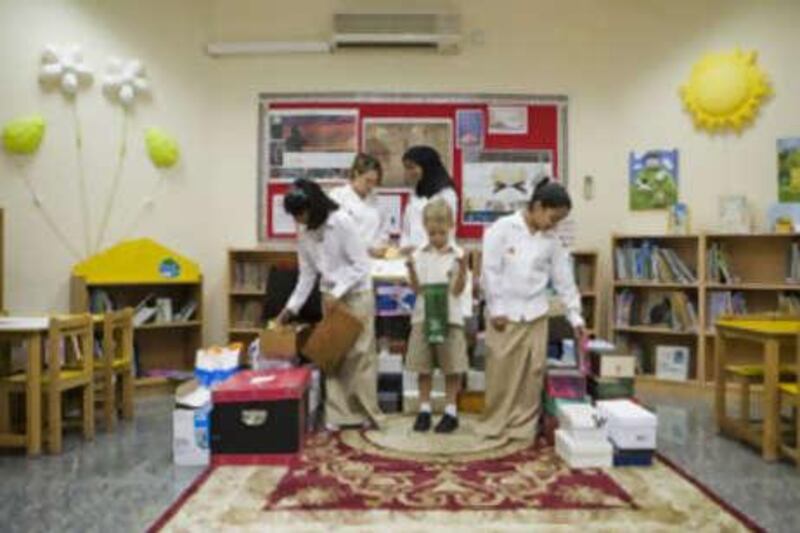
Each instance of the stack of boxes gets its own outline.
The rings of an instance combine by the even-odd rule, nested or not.
[[[597,402],[597,409],[599,414],[607,423],[609,440],[613,446],[613,466],[651,466],[656,446],[656,439],[657,419],[656,415],[630,400],[607,400]]]
[[[563,404],[558,407],[558,418],[559,428],[555,432],[555,449],[559,456],[566,461],[570,468],[588,468],[611,467],[613,450],[608,438],[605,421],[600,415],[595,407],[587,404]]]

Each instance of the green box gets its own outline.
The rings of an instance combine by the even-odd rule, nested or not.
[[[557,416],[559,406],[569,404],[587,404],[591,402],[589,397],[571,399],[567,398],[555,398],[545,395],[545,399],[544,404],[546,413],[552,416]]]
[[[591,377],[589,381],[589,392],[592,397],[597,400],[615,399],[622,398],[632,398],[634,395],[634,378],[603,378]]]

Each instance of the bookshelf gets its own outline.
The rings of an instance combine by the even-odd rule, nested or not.
[[[5,233],[4,220],[4,210],[0,207],[0,315],[5,311],[4,300],[4,256],[5,242],[4,237]]]
[[[574,250],[572,254],[574,266],[576,283],[580,292],[584,318],[587,325],[588,334],[600,335],[600,292],[598,288],[599,279],[598,256],[597,252],[593,250]]]
[[[135,322],[134,331],[136,382],[137,388],[167,385],[171,380],[164,375],[175,371],[186,373],[193,370],[196,351],[203,345],[203,282],[198,266],[189,260],[149,239],[141,239],[121,243],[90,258],[74,267],[70,288],[70,311],[101,313],[107,309],[157,307],[160,299],[163,305],[160,311],[143,312]],[[151,315],[148,320],[137,323],[146,314]],[[168,300],[170,309],[163,307]]]
[[[800,276],[789,277],[792,260],[792,244],[797,246],[796,254],[800,251],[800,234],[740,234],[707,233],[692,235],[613,235],[612,240],[613,288],[611,311],[613,338],[622,345],[639,346],[642,354],[640,382],[676,385],[709,386],[714,384],[714,320],[720,313],[731,314],[775,312],[782,303],[786,312],[797,312],[800,308]],[[660,248],[670,248],[696,275],[696,280],[689,283],[674,280],[633,279],[620,269],[617,249],[625,246],[640,247],[646,241]],[[646,324],[647,305],[642,306],[655,293],[675,292],[683,293],[693,305],[696,317],[696,326],[683,328]],[[679,345],[690,347],[689,379],[684,382],[660,380],[654,376],[655,347],[659,345]],[[633,312],[637,319],[618,321],[622,301],[619,296],[624,292],[630,294],[640,307]],[[758,362],[757,348],[742,343],[731,356],[731,362]],[[795,256],[795,272],[800,274],[800,255]],[[722,259],[716,254],[722,250]]]
[[[270,269],[275,266],[286,266],[295,267],[297,263],[296,251],[288,247],[278,248],[232,248],[228,250],[227,259],[227,303],[228,307],[227,334],[228,342],[242,342],[245,349],[249,343],[258,336],[264,326],[263,319],[267,277]]]

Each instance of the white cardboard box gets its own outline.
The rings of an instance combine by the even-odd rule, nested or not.
[[[403,360],[402,355],[387,352],[383,352],[378,354],[378,374],[394,374],[403,372]]]
[[[624,450],[634,450],[656,449],[656,441],[657,417],[649,411],[629,400],[613,400],[597,401],[597,407],[600,415],[607,419],[609,438],[617,448]]]
[[[598,468],[611,467],[613,463],[613,446],[607,441],[578,441],[566,430],[559,429],[555,431],[555,448],[558,455],[568,464],[570,468]]]
[[[173,412],[173,455],[175,464],[186,466],[208,465],[210,456],[209,439],[210,403],[198,408],[191,408],[177,407]]]
[[[483,371],[470,369],[467,373],[467,385],[466,390],[473,391],[486,391],[485,372]]]
[[[558,408],[557,416],[559,421],[559,428],[569,433],[573,439],[579,442],[588,441],[594,441],[607,442],[608,435],[605,422],[593,406],[586,404],[561,404]]]

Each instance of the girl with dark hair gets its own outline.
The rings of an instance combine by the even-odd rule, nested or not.
[[[478,431],[486,437],[494,438],[531,439],[535,437],[539,415],[547,345],[547,313],[549,305],[546,290],[550,281],[566,306],[568,319],[572,325],[580,345],[584,337],[584,321],[581,315],[580,295],[574,281],[571,259],[568,251],[552,229],[570,213],[572,205],[568,192],[559,184],[546,179],[537,185],[526,209],[498,219],[484,234],[482,257],[482,284],[487,305],[486,409]]]
[[[458,200],[453,183],[437,151],[429,146],[415,146],[408,149],[403,156],[403,162],[406,180],[409,184],[414,186],[414,193],[405,209],[403,224],[400,241],[401,250],[407,254],[426,243],[427,237],[423,222],[423,209],[430,200],[441,198],[449,205],[454,214],[458,213]],[[454,239],[454,228],[449,237]]]
[[[298,244],[299,278],[285,309],[278,316],[278,322],[285,323],[297,313],[311,293],[318,275],[326,314],[341,304],[363,323],[362,333],[336,373],[326,376],[326,392],[325,417],[328,428],[334,430],[344,426],[379,426],[383,418],[377,404],[377,358],[374,348],[374,302],[370,274],[370,260],[359,228],[350,215],[326,195],[317,183],[302,179],[296,181],[284,199],[284,209],[298,222]]]
[[[377,258],[383,257],[387,249],[390,238],[389,217],[380,209],[374,189],[381,183],[383,173],[380,161],[371,155],[360,153],[355,158],[351,168],[349,183],[331,190],[330,197],[349,213],[360,229],[360,233],[367,246],[370,255]]]

